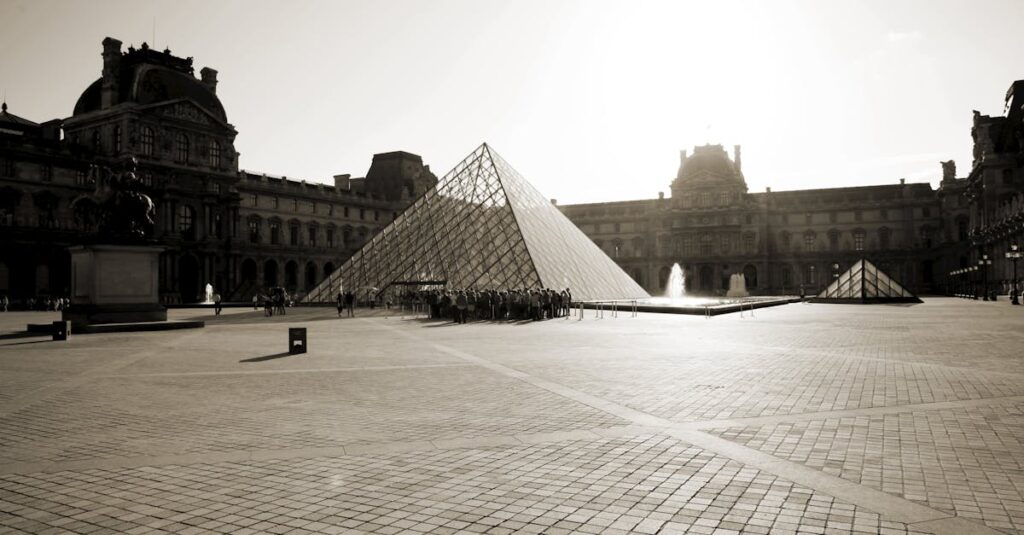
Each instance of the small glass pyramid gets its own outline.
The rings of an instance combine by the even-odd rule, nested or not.
[[[426,193],[376,235],[336,271],[307,295],[304,302],[333,302],[340,291],[352,291],[361,296],[375,296],[389,289],[397,290],[437,288],[494,289],[549,288],[559,290],[569,288],[575,300],[593,300],[649,298],[647,293],[539,192],[485,143],[468,156]]]
[[[831,301],[842,302],[921,302],[917,297],[866,259],[861,259],[829,285],[823,292],[814,298],[814,302],[827,302]]]

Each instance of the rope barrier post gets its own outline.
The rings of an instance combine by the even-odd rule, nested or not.
[[[638,317],[637,304],[637,300],[634,299],[632,302],[632,317],[635,317],[634,318]]]

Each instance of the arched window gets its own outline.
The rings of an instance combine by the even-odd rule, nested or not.
[[[194,236],[195,210],[190,206],[182,204],[178,209],[178,230],[182,236],[190,239]]]
[[[806,265],[806,277],[805,282],[808,284],[813,285],[817,284],[816,266],[812,265]]]
[[[210,166],[216,168],[220,168],[221,164],[221,149],[219,144],[215,140],[211,140],[209,150]]]
[[[187,163],[189,159],[189,138],[183,133],[178,133],[176,137],[176,161],[180,163]]]
[[[828,230],[829,248],[832,251],[839,251],[839,243],[840,235],[839,231],[835,229]]]
[[[810,252],[815,251],[816,239],[816,233],[812,231],[807,231],[804,235],[804,250]]]
[[[713,248],[712,238],[711,235],[705,234],[701,236],[700,243],[700,254],[703,256],[709,256],[712,254]]]
[[[260,219],[257,217],[253,217],[248,219],[248,223],[249,239],[250,243],[259,243],[260,239]]]
[[[122,130],[120,126],[115,126],[114,131],[114,153],[117,154],[121,153],[122,149]]]
[[[143,127],[141,134],[141,150],[143,155],[148,156],[153,156],[154,152],[154,133],[152,129],[148,127]]]
[[[280,221],[274,220],[269,221],[270,243],[274,245],[280,244]]]
[[[307,235],[308,239],[307,244],[311,247],[316,247],[317,245],[318,226],[315,224],[310,224],[307,228]]]
[[[854,251],[864,251],[865,247],[865,231],[860,229],[853,231],[854,245]]]

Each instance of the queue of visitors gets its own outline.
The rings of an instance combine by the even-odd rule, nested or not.
[[[455,289],[421,291],[416,293],[416,300],[429,308],[430,317],[434,319],[450,319],[456,323],[466,323],[473,320],[539,320],[568,316],[572,301],[571,291],[567,288],[561,291],[550,289],[529,289],[523,288],[504,290],[477,290]]]
[[[19,303],[21,304],[16,303],[5,294],[0,295],[0,311],[5,312],[15,308],[32,311],[62,311],[70,306],[70,299],[66,297],[54,297],[50,296],[44,297],[30,297]]]

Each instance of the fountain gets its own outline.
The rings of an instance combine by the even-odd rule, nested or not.
[[[205,298],[202,304],[214,304],[213,297],[213,289],[212,284],[208,283],[205,286]]]
[[[671,269],[667,284],[667,297],[673,301],[683,299],[686,297],[685,274],[678,263],[674,263]]]
[[[745,275],[741,273],[733,273],[730,277],[729,289],[727,293],[727,297],[749,297],[749,292],[747,291],[746,284]]]

